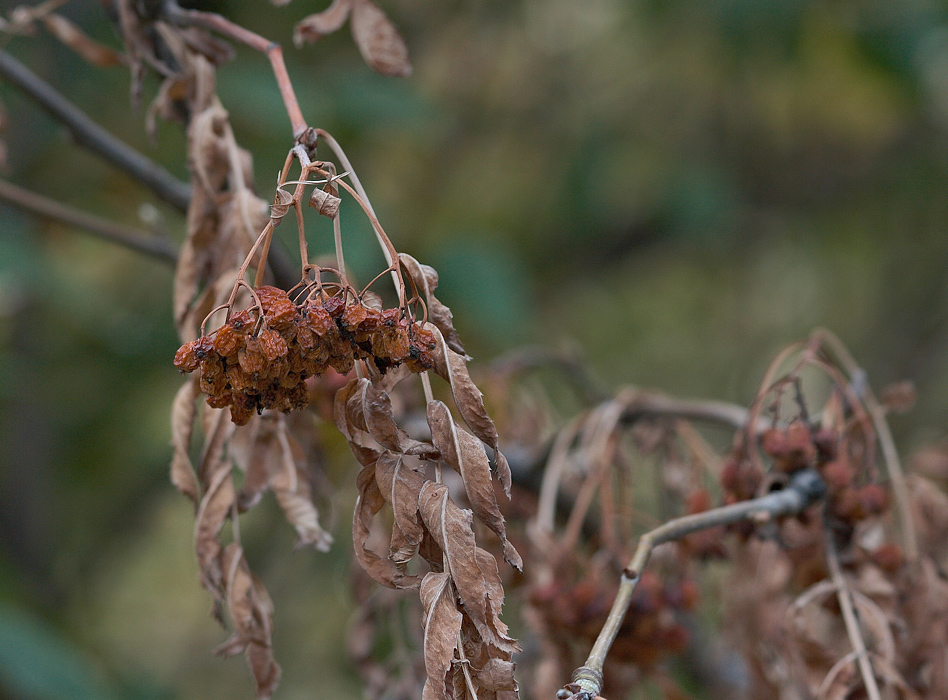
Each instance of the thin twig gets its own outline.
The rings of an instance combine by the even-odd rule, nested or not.
[[[77,144],[87,148],[130,175],[153,191],[156,196],[181,211],[186,211],[192,194],[190,185],[177,179],[169,172],[137,151],[117,139],[105,129],[95,122],[62,95],[7,52],[0,50],[0,75],[18,88],[69,130]]]
[[[813,336],[819,338],[823,346],[833,354],[836,360],[846,371],[853,386],[859,385],[861,397],[867,408],[877,434],[886,463],[897,505],[906,558],[911,562],[917,561],[919,555],[918,540],[914,522],[911,514],[910,497],[904,473],[885,414],[885,410],[873,393],[866,378],[866,373],[858,364],[838,337],[828,330],[821,328],[813,332]]]
[[[803,470],[794,475],[786,488],[759,498],[749,500],[697,514],[684,516],[667,522],[642,536],[630,564],[623,572],[618,593],[605,623],[584,665],[574,672],[572,680],[581,690],[573,696],[579,700],[589,700],[601,693],[603,680],[602,670],[605,659],[617,635],[630,605],[633,594],[654,548],[663,543],[680,539],[695,532],[715,527],[763,517],[770,519],[800,513],[825,495],[826,485],[818,473],[812,470]]]
[[[164,16],[171,22],[180,26],[198,26],[218,33],[240,42],[266,55],[271,63],[286,111],[290,120],[294,138],[299,138],[308,127],[303,116],[284,62],[281,46],[277,43],[267,39],[237,24],[218,14],[181,8],[175,0],[166,0],[163,9]]]
[[[22,188],[4,180],[0,180],[0,200],[41,217],[83,229],[102,239],[113,242],[162,261],[174,264],[177,259],[177,252],[173,244],[164,238],[152,236],[142,230],[124,226],[79,210],[49,198]]]
[[[841,569],[832,533],[826,532],[826,547],[827,561],[831,578],[834,583],[844,622],[850,642],[852,645],[869,700],[881,700],[880,692],[856,615],[850,590]]]

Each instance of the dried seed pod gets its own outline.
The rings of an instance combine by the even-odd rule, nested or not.
[[[333,319],[338,319],[342,314],[345,308],[345,303],[342,297],[338,296],[334,296],[326,299],[321,303],[323,307]]]
[[[263,353],[259,339],[252,337],[247,339],[245,346],[238,351],[238,361],[241,368],[250,375],[254,375],[259,374],[265,371],[267,366],[267,359]]]
[[[320,214],[329,218],[334,218],[337,216],[341,200],[340,198],[322,189],[314,189],[309,201],[309,205],[317,210]]]
[[[231,417],[232,422],[239,426],[242,426],[248,424],[254,415],[254,410],[243,407],[233,403],[230,407]]]

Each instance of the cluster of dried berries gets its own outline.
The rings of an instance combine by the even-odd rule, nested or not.
[[[810,466],[816,466],[828,485],[827,515],[839,526],[853,527],[858,521],[884,513],[888,507],[888,494],[885,488],[876,483],[867,482],[867,469],[845,449],[841,449],[840,437],[832,430],[824,428],[813,431],[805,422],[797,421],[782,429],[775,428],[765,432],[761,439],[762,450],[774,460],[774,470],[789,474]]]
[[[242,426],[263,409],[276,409],[286,412],[305,407],[308,402],[307,377],[321,375],[330,367],[342,375],[351,371],[356,360],[370,360],[381,373],[402,364],[417,374],[431,368],[436,340],[433,334],[405,316],[401,309],[376,309],[341,294],[294,303],[286,292],[274,287],[261,287],[255,291],[260,306],[233,314],[227,323],[215,332],[185,344],[178,351],[173,363],[182,372],[200,371],[200,386],[212,408],[230,407],[233,422]]]

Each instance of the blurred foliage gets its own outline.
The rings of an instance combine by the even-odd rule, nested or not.
[[[606,385],[628,383],[747,403],[774,350],[821,324],[831,327],[850,345],[877,386],[907,377],[921,388],[917,409],[894,423],[904,450],[944,430],[948,361],[948,10],[938,3],[727,0],[629,3],[618,0],[424,0],[383,2],[413,50],[415,77],[397,82],[370,74],[344,31],[304,50],[290,49],[292,22],[326,3],[184,2],[219,12],[283,44],[305,113],[344,144],[397,246],[437,267],[464,341],[480,363],[521,343],[579,344]],[[58,226],[42,224],[3,207],[0,220],[0,691],[9,699],[249,697],[249,684],[238,668],[204,653],[224,637],[207,617],[189,548],[191,515],[167,482],[168,406],[180,379],[169,363],[177,344],[170,317],[170,270]],[[250,530],[260,570],[277,601],[276,646],[286,670],[280,698],[360,695],[338,639],[348,611],[346,507],[336,504],[337,545],[330,555],[290,553],[292,536],[264,513]],[[122,175],[69,143],[57,126],[8,86],[0,84],[0,97],[10,113],[10,179],[87,210],[141,226],[142,205],[156,209],[159,227],[179,239],[183,220]],[[11,40],[7,48],[115,133],[184,178],[183,137],[177,124],[162,125],[153,144],[128,102],[128,74],[89,67],[46,35]],[[288,126],[266,60],[241,47],[236,61],[220,71],[220,91],[241,143],[255,154],[259,190],[268,195],[288,145]],[[72,2],[64,12],[102,42],[118,43],[97,2]],[[348,206],[342,222],[366,233],[346,254],[360,278],[378,264],[368,228]],[[354,471],[341,453],[326,455],[332,480],[349,495]]]

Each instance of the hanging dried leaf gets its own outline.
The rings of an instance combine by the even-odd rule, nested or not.
[[[318,213],[331,219],[337,215],[341,202],[340,198],[332,194],[321,189],[315,188],[309,200],[309,205],[317,210]]]
[[[453,314],[450,309],[434,296],[434,292],[437,288],[439,281],[438,273],[433,267],[419,263],[416,259],[406,253],[400,253],[399,258],[417,288],[424,292],[428,315],[428,320],[434,324],[441,332],[449,348],[463,356],[467,357],[457,332],[453,325]]]
[[[268,700],[275,690],[280,678],[281,672],[273,657],[272,648],[272,623],[273,605],[263,585],[250,570],[240,546],[233,542],[224,549],[221,559],[222,567],[227,573],[225,586],[228,611],[235,629],[232,637],[214,651],[221,656],[231,656],[244,652],[256,685],[257,700]]]
[[[299,48],[306,43],[312,43],[327,35],[339,30],[348,18],[352,8],[353,0],[333,0],[332,4],[324,11],[312,14],[297,23],[294,29],[293,42]]]
[[[201,573],[202,585],[218,599],[222,596],[223,581],[220,560],[221,547],[218,537],[234,503],[235,491],[231,475],[231,467],[227,460],[219,459],[208,474],[203,497],[197,512],[195,526],[195,550]]]
[[[463,419],[477,437],[493,449],[499,478],[507,496],[510,496],[511,478],[510,469],[506,459],[499,449],[499,437],[495,425],[487,413],[483,403],[483,395],[471,379],[468,372],[465,358],[449,348],[439,329],[431,323],[426,323],[425,328],[435,334],[437,345],[432,354],[435,372],[449,382],[458,409]]]
[[[478,669],[474,670],[474,680],[479,688],[489,691],[519,691],[514,675],[516,664],[511,661],[495,658],[490,658]]]
[[[422,518],[432,537],[442,550],[447,561],[448,570],[465,610],[483,640],[501,651],[511,653],[520,649],[519,645],[507,635],[507,626],[500,620],[499,615],[503,601],[503,591],[495,561],[491,555],[476,547],[473,530],[472,511],[458,508],[450,499],[447,486],[429,481],[422,488],[419,504],[419,508]]]
[[[394,452],[423,456],[427,459],[437,458],[438,453],[430,444],[412,439],[402,430],[396,424],[389,394],[378,385],[374,384],[367,379],[360,379],[346,406],[346,416],[351,426],[367,432],[383,447]]]
[[[86,61],[99,67],[112,67],[126,63],[124,56],[92,39],[71,21],[60,15],[52,13],[43,15],[41,19],[47,30],[61,42],[77,53]]]
[[[286,425],[285,417],[280,416],[278,426],[278,438],[281,455],[281,468],[277,470],[271,480],[271,486],[287,519],[294,527],[298,533],[297,548],[309,545],[320,551],[328,551],[333,541],[332,536],[321,527],[319,521],[319,513],[313,502],[311,485],[306,471],[301,467],[306,458],[301,446],[290,433]]]
[[[448,691],[448,681],[461,628],[462,616],[455,604],[455,596],[450,576],[446,573],[427,573],[420,586],[420,595],[424,610],[424,653],[427,676],[422,696],[423,700],[451,700],[453,694]]]
[[[274,198],[274,202],[270,207],[270,218],[274,227],[279,226],[282,222],[283,218],[287,213],[292,203],[293,197],[292,193],[282,189],[277,189]]]
[[[171,481],[179,491],[188,496],[195,505],[200,501],[200,493],[193,465],[190,458],[191,441],[196,411],[195,401],[200,391],[197,383],[192,377],[178,390],[172,405],[171,421],[173,454],[170,470]]]
[[[375,465],[371,464],[362,469],[357,478],[357,487],[359,495],[355,505],[353,523],[353,543],[356,556],[364,570],[374,579],[380,583],[391,588],[417,588],[420,582],[418,577],[404,574],[388,559],[381,557],[367,547],[373,517],[381,510],[385,503],[385,499],[382,495],[376,482]]]
[[[444,461],[462,476],[468,498],[477,517],[483,522],[501,539],[505,559],[518,570],[522,571],[522,559],[513,546],[507,539],[503,517],[498,506],[492,482],[489,461],[482,443],[472,435],[458,428],[445,404],[438,400],[428,403],[427,416],[433,442],[440,452]]]
[[[355,0],[352,10],[351,28],[353,36],[366,63],[376,71],[384,75],[396,77],[409,77],[413,71],[409,60],[407,47],[398,31],[381,9],[370,0]]]
[[[364,467],[375,464],[381,452],[377,443],[366,431],[352,423],[348,415],[347,410],[353,395],[361,386],[361,380],[353,379],[337,392],[334,401],[334,421],[337,428],[347,440],[351,450],[359,463]]]
[[[418,551],[424,532],[418,512],[418,501],[421,489],[425,479],[423,464],[415,458],[386,451],[379,458],[376,464],[376,481],[383,497],[393,507],[394,519],[390,557],[397,566],[402,566],[412,559]]]

